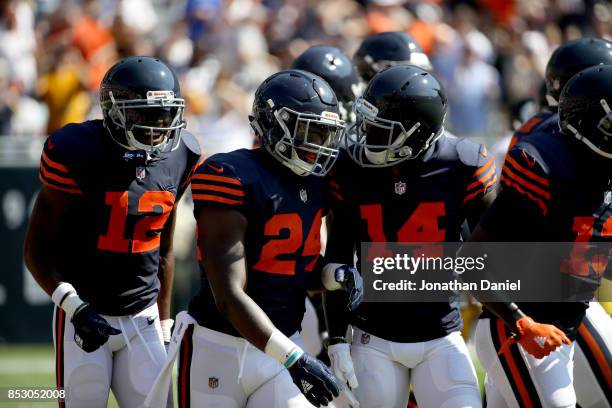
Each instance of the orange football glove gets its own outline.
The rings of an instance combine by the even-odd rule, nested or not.
[[[544,358],[554,351],[563,344],[571,345],[571,341],[567,337],[564,332],[553,325],[537,323],[529,317],[524,317],[516,321],[516,327],[519,335],[518,339],[514,336],[508,339],[501,347],[499,354],[506,352],[514,343],[518,342],[525,350],[529,354],[539,359]]]

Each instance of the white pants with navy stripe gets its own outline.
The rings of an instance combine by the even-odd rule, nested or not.
[[[510,332],[501,319],[480,319],[477,324],[475,338],[475,344],[478,357],[486,373],[485,388],[488,408],[523,408],[527,407],[564,408],[574,407],[576,403],[576,397],[573,385],[573,365],[574,343],[562,346],[548,356],[542,359],[538,359],[530,355],[518,344],[514,344],[502,355],[497,354],[501,347],[510,336]]]
[[[481,399],[476,374],[465,343],[459,332],[454,332],[442,338],[416,343],[399,343],[386,340],[367,333],[354,327],[351,350],[355,371],[359,384],[354,393],[362,408],[406,408],[409,396],[409,387],[411,383],[419,408],[456,408],[481,407]]]
[[[612,319],[598,302],[591,302],[583,322],[579,328],[575,344],[574,365],[574,384],[578,403],[581,408],[611,408],[612,398]]]
[[[53,327],[56,356],[56,378],[57,386],[66,388],[68,395],[65,402],[60,402],[60,408],[89,408],[106,407],[111,388],[121,408],[135,408],[143,406],[145,398],[164,362],[166,356],[156,303],[135,315],[119,317],[102,315],[110,325],[121,330],[121,334],[111,336],[107,342],[96,351],[88,353],[79,348],[74,341],[74,326],[66,317],[65,312],[55,306]]]
[[[288,371],[278,362],[255,347],[246,340],[209,329],[193,323],[185,332],[180,346],[178,374],[178,396],[180,408],[196,407],[217,408],[311,408],[312,406],[294,384]],[[303,343],[298,333],[290,337],[298,346],[303,347]]]

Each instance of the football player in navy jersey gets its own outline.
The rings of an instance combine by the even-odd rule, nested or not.
[[[562,89],[569,79],[582,70],[595,65],[604,64],[612,64],[612,43],[604,39],[596,38],[581,38],[566,43],[558,47],[553,53],[547,64],[545,74],[546,92],[542,110],[525,122],[514,134],[508,149],[509,151],[518,141],[532,133],[540,131],[548,132],[557,125],[558,119],[557,115],[558,101]]]
[[[411,36],[404,32],[396,32],[392,31],[375,34],[365,38],[353,56],[353,61],[364,81],[369,82],[375,74],[390,66],[399,65],[414,65],[429,72],[433,72],[434,68],[429,58],[418,43]],[[464,325],[462,332],[465,338],[470,333],[481,308],[469,297],[461,300],[461,312]],[[463,228],[462,237],[465,241],[469,236],[469,228]],[[448,129],[444,129],[445,137],[455,137]],[[348,136],[353,137],[351,131]]]
[[[525,122],[513,136],[508,151],[523,138],[558,132],[558,116],[557,112],[559,96],[565,84],[576,74],[586,68],[601,64],[612,65],[612,43],[603,39],[595,38],[583,38],[568,42],[558,47],[553,53],[546,67],[546,105],[543,110]],[[574,384],[577,400],[581,407],[600,406],[610,407],[612,398],[610,385],[607,379],[607,369],[602,369],[600,360],[593,357],[603,351],[607,366],[612,366],[612,322],[610,317],[598,302],[591,302],[586,312],[585,320],[576,332],[576,342],[574,358]]]
[[[333,89],[339,102],[340,116],[345,122],[346,129],[350,128],[355,121],[355,115],[352,108],[355,100],[363,92],[364,84],[350,58],[338,48],[326,45],[315,45],[308,48],[293,61],[292,68],[310,72],[323,78]],[[321,298],[321,294],[317,294],[306,301],[312,302],[314,309],[307,304],[305,319],[302,335],[308,347],[320,350],[319,357],[328,362],[327,352],[320,346],[324,346],[328,337],[325,326]],[[322,233],[326,236],[326,228],[328,221],[324,219]],[[317,315],[309,315],[309,310],[315,310]],[[317,333],[310,333],[314,329]]]
[[[534,132],[520,140],[508,153],[501,177],[501,189],[496,200],[487,212],[471,238],[476,241],[612,242],[612,210],[611,206],[612,182],[611,162],[612,156],[612,65],[600,65],[583,70],[570,79],[564,87],[559,98],[559,127]],[[585,401],[585,406],[606,406],[610,400],[609,373],[609,331],[604,327],[580,326],[589,303],[522,303],[514,305],[514,315],[504,317],[506,324],[486,309],[477,327],[476,344],[479,358],[487,372],[486,392],[489,407],[509,407],[540,406],[569,407],[577,404],[573,383],[574,342],[579,331],[589,347],[582,348],[582,353],[593,361],[591,372],[600,375],[591,376],[588,388],[592,394]],[[564,333],[564,338],[548,329],[534,331],[532,321],[527,315]],[[519,335],[518,344],[505,343],[514,334]],[[579,265],[589,268],[585,258]],[[598,333],[608,332],[603,339]]]
[[[177,76],[164,62],[148,57],[130,57],[116,63],[102,79],[100,97],[104,119],[67,125],[50,136],[44,146],[39,174],[42,185],[31,217],[25,245],[25,261],[33,276],[54,302],[54,336],[57,386],[66,388],[68,397],[59,406],[106,407],[110,387],[122,407],[141,406],[165,358],[164,341],[170,340],[170,301],[174,263],[172,245],[176,204],[187,187],[200,157],[200,148],[194,137],[184,130],[183,105]]]
[[[180,348],[178,389],[179,406],[252,407],[267,408],[325,406],[340,393],[331,370],[315,358],[303,352],[299,333],[304,311],[304,300],[307,290],[340,289],[350,293],[350,302],[342,307],[354,308],[359,304],[362,294],[359,274],[354,268],[342,265],[323,277],[319,263],[321,221],[327,210],[323,178],[333,164],[338,154],[337,144],[344,125],[339,115],[338,102],[331,87],[321,78],[305,71],[287,70],[276,73],[264,81],[256,91],[250,123],[262,142],[261,149],[243,149],[210,157],[194,174],[192,190],[198,227],[198,245],[201,252],[202,285],[200,291],[190,302],[188,312],[179,314],[171,350]]]
[[[475,226],[492,196],[497,177],[493,160],[484,146],[446,134],[442,126],[447,107],[446,97],[436,78],[423,69],[408,65],[397,65],[383,70],[373,77],[363,95],[355,104],[357,117],[355,142],[342,151],[328,181],[332,194],[332,222],[325,256],[326,268],[350,262],[356,249],[360,259],[360,242],[458,242],[464,220]],[[343,300],[331,293],[326,295],[330,340],[329,352],[336,377],[352,386],[362,407],[406,407],[411,383],[419,405],[427,407],[477,407],[481,405],[476,375],[465,344],[460,334],[462,324],[457,302],[429,303],[364,303],[353,313],[341,314],[335,304]],[[346,343],[345,335],[349,322],[353,328],[352,345]]]

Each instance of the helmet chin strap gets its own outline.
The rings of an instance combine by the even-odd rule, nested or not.
[[[391,153],[388,149],[380,152],[374,152],[370,150],[366,147],[364,150],[364,153],[367,159],[373,164],[383,164],[396,161],[402,158],[407,157],[411,157],[413,152],[409,146],[404,146],[396,153]]]
[[[416,122],[407,132],[402,132],[390,146],[390,149],[386,149],[380,152],[373,152],[365,146],[364,151],[366,158],[373,164],[380,165],[393,162],[405,158],[411,158],[413,155],[413,149],[409,146],[402,146],[408,138],[421,126],[420,122]],[[399,147],[401,146],[396,152],[391,152],[391,149]]]
[[[604,151],[599,148],[589,140],[582,135],[575,127],[568,123],[566,126],[569,131],[572,132],[576,139],[582,142],[588,146],[592,151],[599,155],[612,160],[612,154]]]

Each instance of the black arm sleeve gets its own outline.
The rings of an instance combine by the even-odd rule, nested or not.
[[[328,228],[328,237],[324,263],[338,263],[352,265],[354,264],[356,237],[358,237],[355,220],[349,215],[352,213],[345,208],[337,207],[330,218],[332,220]],[[330,339],[330,344],[341,342],[346,333],[350,318],[350,313],[345,310],[348,303],[348,295],[342,291],[334,291],[323,293],[323,305],[326,324]]]

